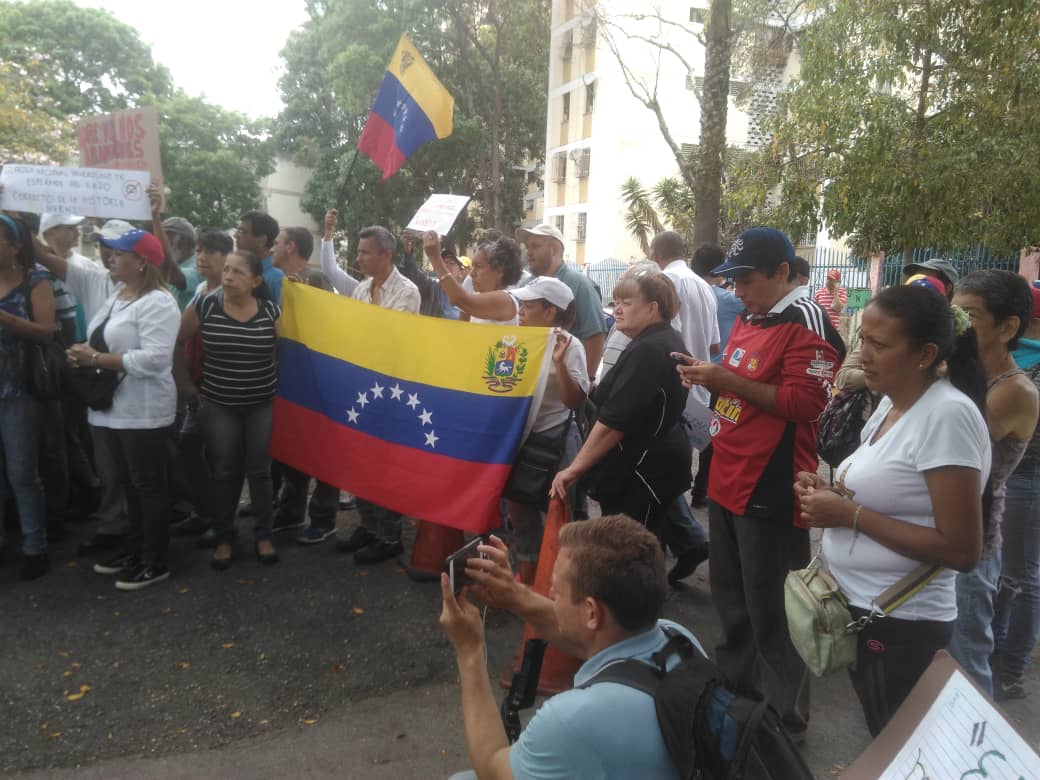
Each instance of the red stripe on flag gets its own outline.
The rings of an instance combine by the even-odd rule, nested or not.
[[[474,463],[387,442],[332,421],[325,416],[281,398],[275,398],[271,447],[273,457],[307,474],[385,507],[418,518],[474,533],[485,533],[501,525],[500,495],[510,472],[510,465]]]
[[[383,174],[382,178],[387,179],[400,168],[406,158],[396,145],[394,130],[384,119],[374,112],[370,113],[357,146],[359,151],[365,153],[379,167]]]

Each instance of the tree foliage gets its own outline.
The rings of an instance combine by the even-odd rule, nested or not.
[[[917,246],[948,248],[982,243],[995,250],[1012,250],[1037,241],[1040,214],[1040,49],[1037,45],[1040,4],[1023,0],[987,4],[969,0],[838,0],[805,31],[801,39],[801,75],[784,97],[772,152],[775,175],[782,186],[776,213],[794,233],[814,230],[823,222],[834,233],[851,235],[858,250],[910,251]]]
[[[374,5],[361,0],[314,0],[308,4],[310,20],[290,37],[283,52],[287,69],[280,85],[286,106],[276,125],[279,147],[317,168],[303,199],[304,208],[318,219],[332,205],[341,207],[341,219],[350,233],[366,223],[403,224],[431,192],[450,192],[474,195],[478,207],[470,209],[488,223],[508,226],[519,218],[524,178],[516,168],[527,159],[540,159],[543,153],[546,109],[545,90],[548,49],[549,2],[542,0],[388,0]],[[342,184],[374,98],[400,34],[407,32],[434,72],[455,98],[454,132],[449,138],[425,145],[391,178],[382,182],[375,166],[361,154],[346,192]],[[456,237],[464,244],[472,228],[472,221],[455,228]]]
[[[160,113],[160,140],[164,179],[171,192],[167,202],[168,210],[201,225],[229,227],[241,212],[260,205],[259,180],[274,170],[274,148],[266,122],[256,122],[175,89],[165,68],[156,64],[136,31],[104,10],[78,7],[68,0],[33,0],[29,2],[0,2],[0,127],[0,159],[64,163],[75,149],[73,129],[80,117],[132,107],[156,104]]]

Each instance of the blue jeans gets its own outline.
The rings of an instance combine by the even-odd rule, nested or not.
[[[273,501],[271,477],[271,460],[269,452],[272,423],[272,402],[243,406],[231,406],[205,401],[200,403],[199,411],[206,439],[206,451],[211,469],[211,516],[221,542],[230,542],[233,536],[234,522],[243,481],[248,480],[250,498],[254,512],[254,538],[257,542],[271,539]]]
[[[46,553],[45,514],[46,510],[44,489],[38,473],[37,424],[37,402],[26,394],[21,397],[0,400],[0,445],[3,451],[4,467],[15,498],[23,538],[22,548],[24,555],[37,555]]]
[[[1000,571],[1001,552],[997,550],[988,557],[982,559],[972,571],[959,573],[956,580],[956,590],[958,615],[954,625],[954,631],[948,650],[958,662],[988,694],[992,695],[992,673],[989,663],[994,647],[994,637],[992,627],[995,599]]]
[[[1040,466],[1023,473],[1014,474],[1008,479],[1002,530],[1003,536],[1002,569],[993,624],[995,649],[1000,658],[1002,670],[1009,676],[1018,676],[1024,673],[1040,633]]]

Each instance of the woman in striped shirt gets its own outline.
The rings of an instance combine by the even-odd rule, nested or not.
[[[270,300],[260,259],[246,251],[235,251],[226,257],[220,289],[207,296],[201,296],[184,312],[179,339],[182,343],[201,331],[202,345],[202,375],[199,411],[211,468],[211,513],[219,539],[211,563],[219,571],[230,566],[235,513],[244,477],[248,479],[250,495],[255,515],[254,535],[257,558],[264,564],[276,563],[278,558],[270,536],[273,505],[269,451],[273,401],[277,384],[276,340],[280,307]]]

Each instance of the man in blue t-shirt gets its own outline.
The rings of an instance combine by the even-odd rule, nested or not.
[[[273,248],[280,231],[278,222],[268,214],[258,211],[251,211],[240,216],[235,232],[236,248],[251,252],[263,261],[263,276],[275,304],[281,304],[281,285],[285,275],[282,270],[274,266]]]
[[[611,662],[631,658],[648,662],[668,642],[663,626],[674,626],[700,647],[693,635],[674,623],[658,619],[667,590],[663,553],[655,535],[623,514],[564,525],[559,534],[560,551],[552,573],[552,600],[514,581],[505,544],[496,537],[478,549],[488,557],[469,559],[466,571],[473,581],[472,592],[485,603],[517,614],[550,644],[585,661],[574,677],[575,689],[556,695],[541,706],[515,744],[510,746],[491,691],[485,659],[483,626],[480,611],[465,595],[455,596],[446,574],[441,577],[443,603],[440,622],[456,652],[460,678],[465,736],[469,757],[480,780],[515,778],[678,778],[659,729],[653,697],[620,683],[603,682],[580,688]],[[456,777],[473,777],[471,772]]]

